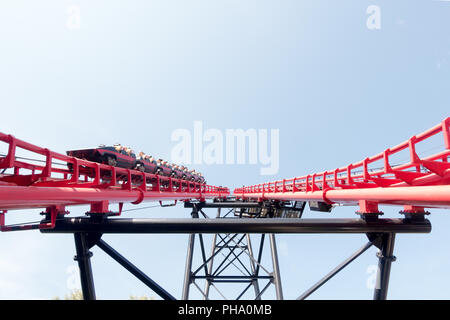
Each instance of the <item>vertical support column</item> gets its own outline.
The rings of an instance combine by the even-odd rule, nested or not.
[[[192,263],[194,246],[195,238],[195,234],[190,234],[189,236],[186,263],[184,281],[182,297],[183,300],[187,300],[189,297],[189,288],[192,281]]]
[[[274,234],[269,234],[270,243],[272,260],[273,268],[273,280],[276,290],[276,296],[277,300],[282,300],[283,298],[281,282],[280,274],[280,270],[278,260],[277,250],[275,236]]]
[[[211,252],[210,258],[211,257],[210,261],[208,265],[208,273],[206,273],[210,276],[212,272],[214,257],[214,253],[216,249],[217,234],[214,234],[213,236]],[[206,278],[205,289],[205,293],[204,300],[210,299],[209,298],[209,291],[211,283],[211,279]]]
[[[375,300],[386,300],[387,296],[390,274],[391,267],[391,263],[397,259],[393,255],[394,246],[395,240],[395,233],[388,233],[382,235],[381,247],[379,252],[376,254],[379,259],[376,285],[373,298]]]
[[[90,259],[92,255],[87,244],[86,233],[74,233],[74,237],[76,250],[76,255],[73,259],[78,262],[80,273],[80,277],[82,289],[83,296],[84,300],[96,300],[92,269]]]
[[[238,301],[248,290],[253,288],[256,300],[260,300],[262,295],[272,283],[275,287],[277,299],[282,300],[283,298],[279,264],[275,236],[274,234],[268,234],[270,241],[271,255],[273,270],[272,272],[262,266],[261,262],[264,244],[265,234],[261,234],[261,240],[258,252],[258,257],[254,256],[250,234],[245,233],[239,234],[213,234],[213,238],[210,257],[206,256],[201,232],[199,238],[203,263],[197,268],[193,269],[195,244],[195,234],[189,235],[182,299],[188,300],[192,283],[200,292],[205,300],[208,300],[211,292],[211,286],[215,288],[222,298],[227,299],[217,287],[216,284],[232,283],[241,285],[245,283],[245,287],[237,297]],[[199,213],[202,213],[205,218],[209,217],[201,211],[204,205],[203,203],[195,204],[187,206],[192,208],[192,218],[199,218]],[[249,264],[245,263],[241,256],[243,254],[249,257]],[[267,282],[263,288],[259,287],[261,279],[265,279]],[[205,280],[204,291],[199,286],[199,281]],[[221,212],[219,206],[216,218],[220,218]],[[262,269],[267,275],[258,275]],[[223,218],[224,218],[233,210],[233,206],[231,209]],[[238,240],[233,239],[240,235]],[[219,252],[224,258],[218,256]],[[224,254],[223,250],[229,252]],[[236,275],[236,270],[239,271]]]
[[[189,299],[189,291],[190,285],[192,281],[192,267],[193,255],[195,239],[195,234],[190,234],[189,236],[187,253],[185,271],[183,290],[182,295],[182,299],[185,300]],[[198,213],[198,209],[196,205],[194,204],[191,214],[192,218],[197,218],[199,217]]]
[[[208,266],[208,275],[211,275],[213,267],[214,255],[216,248],[217,234],[214,234],[213,236],[211,252],[211,259]],[[205,300],[209,299],[209,288],[210,290],[211,281],[210,279],[206,279],[205,288],[205,294],[204,298]],[[221,212],[221,208],[218,208],[216,218],[220,218]]]
[[[254,288],[256,300],[260,300],[260,290],[258,280],[256,277],[257,276],[256,271],[255,261],[252,247],[251,242],[250,234],[246,234],[247,242],[247,246],[249,253],[251,271],[255,279],[253,279],[252,283]]]

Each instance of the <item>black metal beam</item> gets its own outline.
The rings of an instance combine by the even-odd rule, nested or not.
[[[415,221],[400,219],[379,219],[373,222],[366,221],[362,219],[298,219],[292,218],[254,219],[250,218],[230,219],[145,219],[111,218],[95,223],[89,218],[85,217],[58,219],[54,229],[41,229],[42,233],[73,233],[80,232],[117,233],[123,234],[134,233],[153,233],[158,234],[171,233],[344,233],[348,234],[365,233],[428,233],[432,230],[429,220]]]
[[[176,300],[172,295],[165,290],[140,270],[124,257],[113,248],[104,241],[100,239],[97,243],[97,246],[100,248],[111,257],[126,269],[140,280],[161,297],[166,300]]]
[[[198,279],[271,279],[274,277],[269,275],[267,276],[262,276],[250,275],[246,276],[242,275],[243,276],[231,275],[216,275],[212,276],[206,275],[196,275],[195,278]]]
[[[204,263],[204,264],[208,264],[209,262],[213,260],[216,255],[223,250],[223,248],[219,248],[219,250],[215,251]],[[195,270],[192,274],[195,275],[203,268],[203,264]],[[238,234],[234,234],[226,243],[226,244],[230,243],[237,235]]]
[[[84,300],[96,300],[92,269],[90,259],[92,254],[89,249],[86,233],[75,233],[74,236],[76,251],[76,255],[74,258],[78,263],[79,268],[80,272],[80,278],[83,296]]]
[[[370,248],[373,244],[372,242],[368,242],[367,244],[362,247],[343,262],[340,264],[325,276],[309,289],[302,294],[302,295],[297,298],[297,300],[304,300],[318,289],[338,273],[362,254]]]
[[[256,202],[203,202],[194,203],[190,202],[185,202],[184,207],[187,208],[192,208],[196,206],[201,209],[206,208],[260,208],[262,207],[262,203]]]
[[[264,246],[265,234],[261,234],[261,236],[257,261],[255,273],[257,275],[259,275],[259,273],[261,262],[263,250]]]
[[[373,300],[386,300],[387,296],[389,280],[390,276],[391,264],[396,259],[393,254],[395,239],[395,234],[390,233],[382,235],[381,250],[377,254],[379,260],[377,276],[376,285]]]

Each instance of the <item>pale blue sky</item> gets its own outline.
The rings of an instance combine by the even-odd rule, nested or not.
[[[379,152],[436,124],[449,115],[450,53],[450,3],[429,0],[413,1],[257,1],[253,0],[175,1],[71,1],[13,1],[0,3],[0,75],[1,131],[60,152],[80,147],[120,142],[165,158],[169,157],[172,146],[171,133],[178,128],[192,129],[194,120],[201,120],[206,128],[228,129],[239,128],[280,129],[280,170],[276,176],[262,177],[256,165],[204,165],[198,167],[210,183],[232,187],[335,168]],[[0,234],[0,298],[48,298],[67,294],[67,268],[73,265],[74,245],[70,235],[43,235],[38,232]],[[450,257],[447,248],[450,219],[446,210],[432,210],[433,233],[426,235],[398,235],[389,298],[448,298]],[[286,298],[294,298],[364,243],[364,236],[279,235],[281,271]],[[104,238],[178,298],[181,294],[187,239],[187,235],[120,236]],[[93,267],[99,298],[125,299],[131,294],[153,294],[98,249],[94,249]],[[368,268],[376,263],[375,250],[371,250],[311,297],[324,299],[371,298],[373,292],[367,288]],[[171,208],[132,212],[125,216],[152,217],[188,217],[186,209]],[[381,30],[366,29],[368,5],[378,5],[381,10]],[[67,28],[69,6],[76,6],[80,11],[80,29]],[[354,217],[355,208],[345,207],[323,217]],[[383,207],[386,217],[398,217],[399,208]],[[29,215],[13,213],[21,219],[39,219],[35,211]],[[72,215],[82,214],[88,208],[72,208]],[[305,217],[323,216],[307,211]]]

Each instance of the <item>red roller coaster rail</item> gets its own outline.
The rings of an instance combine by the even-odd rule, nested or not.
[[[66,213],[65,206],[86,204],[91,205],[90,213],[107,213],[109,203],[119,203],[120,213],[123,203],[130,203],[137,204],[144,201],[183,200],[218,198],[229,195],[228,188],[218,187],[180,179],[111,166],[79,159],[54,152],[20,140],[10,135],[0,133],[0,141],[7,143],[8,153],[0,158],[0,224],[3,231],[53,227],[56,217]],[[28,224],[17,226],[13,228],[5,226],[5,214],[7,210],[27,208],[45,208],[51,218],[51,222],[47,224]],[[33,154],[32,159],[17,156],[18,149]],[[36,157],[43,158],[40,165]]]
[[[0,142],[6,143],[8,151],[6,155],[0,156],[0,224],[3,231],[14,229],[47,228],[53,227],[56,216],[66,214],[65,206],[86,204],[91,205],[90,213],[109,213],[109,203],[119,203],[119,215],[124,202],[136,204],[144,201],[185,200],[227,197],[229,193],[228,189],[194,182],[96,163],[64,155],[34,145],[0,132]],[[424,208],[431,207],[450,208],[450,132],[450,118],[446,118],[438,125],[396,146],[374,156],[338,169],[235,189],[235,196],[242,199],[320,201],[329,204],[349,204],[360,205],[360,213],[378,213],[378,204],[403,205],[406,212],[424,212]],[[10,209],[45,208],[51,222],[37,225],[21,225],[16,228],[10,228],[5,225],[5,213]],[[417,144],[438,136],[442,135],[444,150],[429,156],[420,158],[416,152]],[[390,160],[404,150],[409,151],[409,162],[398,165],[391,165]],[[33,159],[21,157],[16,152],[21,149],[34,155]],[[377,161],[384,163],[381,169],[370,169]],[[40,157],[42,163],[37,163],[36,156]]]
[[[360,213],[378,213],[378,204],[404,205],[404,212],[423,212],[425,207],[435,207],[450,208],[450,165],[449,161],[450,149],[450,118],[446,118],[438,125],[396,146],[374,156],[338,169],[311,174],[304,176],[259,184],[235,189],[234,194],[237,198],[265,200],[281,200],[318,201],[330,204],[351,204],[360,205]],[[433,138],[438,138],[442,134],[444,150],[427,157],[420,158],[416,152],[417,144]],[[392,157],[409,148],[409,162],[395,166],[389,163]],[[383,162],[383,167],[376,170],[369,170],[370,166],[378,162]]]
[[[190,286],[200,279],[208,279],[213,282],[254,282],[257,300],[271,283],[275,284],[277,299],[283,299],[275,237],[273,233],[365,233],[370,241],[298,298],[306,298],[373,245],[378,247],[377,287],[374,292],[374,299],[386,299],[391,266],[395,258],[393,254],[396,233],[429,233],[432,225],[425,217],[425,208],[432,207],[450,208],[450,117],[435,127],[377,155],[338,169],[235,189],[236,202],[230,199],[207,204],[205,200],[209,198],[224,198],[229,195],[228,189],[180,179],[111,166],[59,154],[0,133],[0,143],[6,143],[8,152],[0,157],[0,231],[39,229],[44,233],[73,233],[84,299],[96,299],[89,250],[95,244],[164,299],[175,298],[100,238],[105,233],[190,233],[187,255],[183,298],[188,299]],[[333,204],[359,205],[363,219],[220,219],[220,209],[216,219],[198,219],[203,207],[239,209],[265,207],[267,212],[285,204],[268,200],[317,201],[327,209]],[[183,200],[188,201],[195,199],[201,202],[185,203],[185,207],[192,208],[192,220],[106,218],[111,215],[120,215],[124,202],[136,204],[144,201]],[[8,210],[45,207],[45,218],[42,222],[11,225],[5,225],[5,214]],[[238,256],[244,251],[253,263],[248,276],[219,275],[236,259],[248,271]],[[273,271],[263,278],[259,273],[265,233],[269,233]],[[402,205],[407,219],[378,219],[378,204]],[[90,204],[89,217],[64,218],[66,206]],[[421,155],[419,143],[432,142],[441,136],[441,151],[430,156]],[[192,270],[195,236],[198,236],[204,265]],[[202,233],[214,233],[212,255],[206,258]],[[249,233],[261,233],[258,258],[253,257]],[[209,269],[215,256],[225,247],[231,250],[215,271]],[[394,165],[402,151],[410,154],[408,162]],[[236,247],[244,249],[230,263],[223,265]],[[109,203],[119,203],[119,213],[109,212]],[[257,280],[268,279],[268,283],[260,292]],[[291,206],[303,212],[304,204],[295,203]],[[235,242],[236,232],[245,234]],[[246,236],[247,245],[239,245]],[[253,199],[251,204],[240,199]],[[205,276],[196,273],[205,269]],[[247,286],[238,299],[251,287]],[[224,237],[217,233],[225,232]]]

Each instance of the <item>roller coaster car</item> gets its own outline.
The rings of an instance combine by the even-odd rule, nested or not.
[[[172,168],[172,172],[171,176],[178,179],[186,179],[186,173],[182,170],[178,168],[174,167]]]
[[[195,181],[195,179],[193,175],[189,172],[185,172],[185,180],[191,181]]]
[[[140,160],[137,160],[137,169],[143,172],[152,173],[152,174],[157,173],[158,167],[158,166],[155,160],[151,161],[142,159],[138,159]]]
[[[168,165],[162,164],[159,160],[156,165],[157,165],[156,173],[164,176],[168,176],[168,177],[172,176],[172,167]]]
[[[123,150],[119,152],[112,146],[103,146],[98,148],[90,149],[73,150],[67,151],[67,155],[86,160],[95,162],[102,163],[109,165],[129,169],[135,169],[138,164],[135,153],[128,154]],[[69,164],[69,169],[71,169],[71,164]]]
[[[194,178],[194,181],[201,184],[205,184],[206,182],[204,178],[202,177],[197,176],[197,177]]]
[[[136,155],[133,153],[128,154],[125,150],[117,151],[114,146],[99,146],[101,147],[91,149],[71,150],[66,152],[68,156],[72,156],[78,158],[94,162],[101,163],[116,167],[139,170],[143,172],[152,173],[168,177],[174,177],[179,179],[183,179],[196,182],[205,183],[204,178],[186,172],[179,168],[170,165],[162,160],[154,161],[146,160],[142,158],[137,159]],[[88,174],[88,176],[93,177],[95,176],[95,170],[92,168],[86,168],[82,167],[80,172]],[[67,163],[68,167],[71,172],[73,169],[73,163]],[[109,175],[106,171],[104,174]]]

